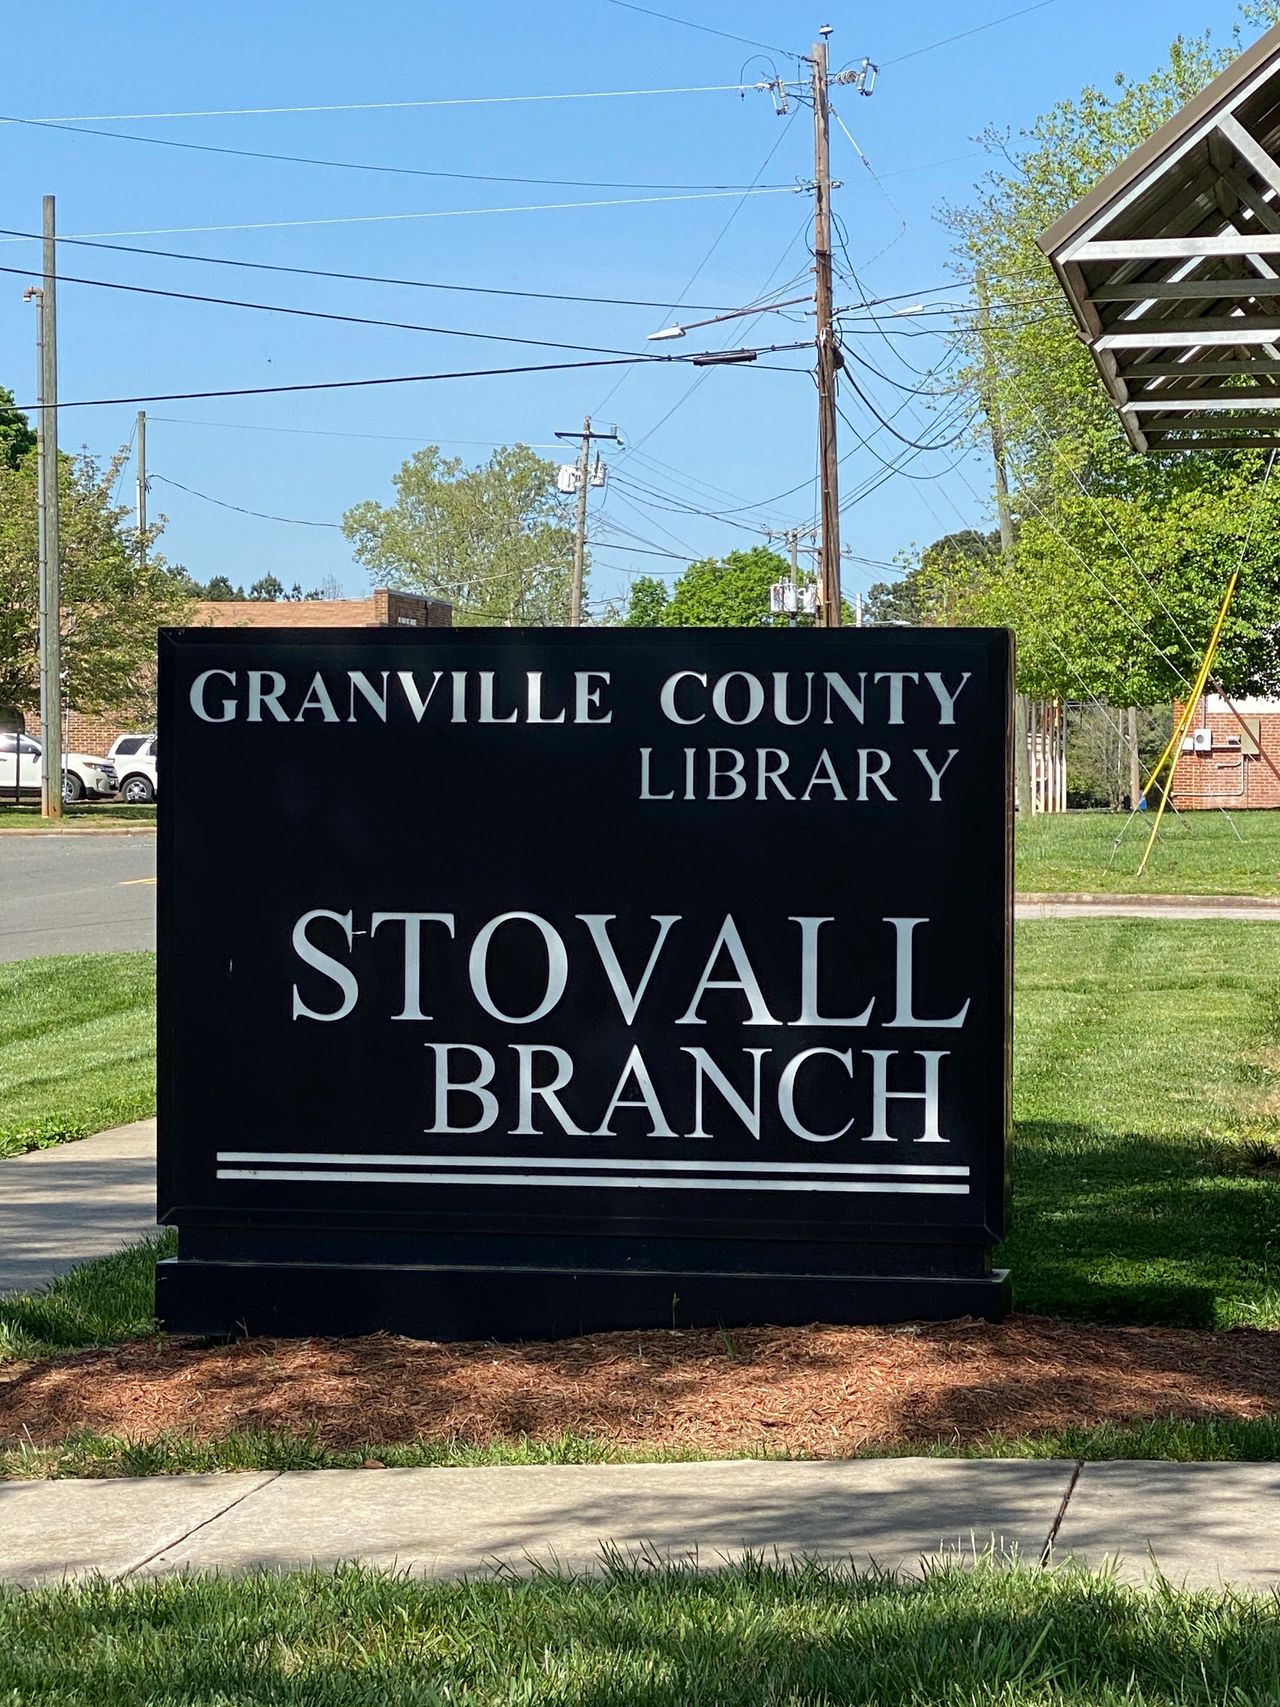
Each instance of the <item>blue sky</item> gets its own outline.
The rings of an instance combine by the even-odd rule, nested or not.
[[[13,124],[0,127],[0,224],[37,232],[42,193],[55,193],[64,234],[147,233],[113,240],[194,254],[475,286],[728,306],[809,288],[804,230],[811,199],[788,188],[812,175],[812,119],[803,107],[780,119],[766,94],[722,92],[196,118],[102,119],[99,128],[206,145],[438,171],[677,188],[591,188],[380,174],[262,161]],[[812,379],[770,367],[706,370],[674,366],[533,374],[359,390],[147,404],[152,513],[170,518],[163,549],[197,575],[368,586],[339,531],[257,519],[191,496],[183,486],[250,510],[330,524],[359,499],[387,496],[398,464],[425,442],[473,462],[504,441],[549,447],[588,412],[623,435],[608,493],[593,495],[594,597],[623,597],[635,572],[679,573],[677,557],[725,551],[813,518],[815,429]],[[226,1],[205,13],[140,0],[126,16],[73,0],[56,8],[57,52],[49,52],[49,14],[17,7],[6,19],[4,116],[43,119],[720,86],[796,71],[795,62],[598,0],[460,6]],[[836,105],[876,176],[837,128],[831,151],[849,253],[869,294],[903,297],[946,283],[948,238],[934,216],[941,202],[965,200],[983,164],[973,139],[988,124],[1017,128],[1084,84],[1151,70],[1174,35],[1210,28],[1225,43],[1237,12],[1229,0],[1061,0],[935,51],[917,51],[1015,9],[1020,0],[920,0],[911,8],[803,7],[790,0],[653,0],[657,9],[799,54],[829,21],[833,67],[870,56],[884,67],[872,100],[840,91]],[[67,401],[574,360],[573,352],[279,316],[65,284],[59,295],[61,391]],[[695,342],[645,346],[646,335],[674,318],[665,308],[609,307],[307,278],[65,246],[63,274],[480,332],[629,350],[690,350]],[[937,453],[888,480],[846,515],[844,539],[865,560],[846,570],[849,592],[884,574],[874,563],[964,524],[986,525],[987,468]],[[21,277],[0,275],[0,379],[24,402],[33,398],[34,324]],[[107,455],[131,438],[136,406],[65,410],[61,443]],[[883,433],[844,466],[849,491],[902,449]],[[812,324],[771,314],[753,327],[751,342],[801,340]],[[679,187],[753,183],[782,188],[749,198]],[[0,243],[0,266],[36,264],[34,243]],[[716,331],[712,342],[741,341],[745,320]],[[913,360],[935,346],[924,338],[902,346]],[[736,512],[737,527],[695,511]]]

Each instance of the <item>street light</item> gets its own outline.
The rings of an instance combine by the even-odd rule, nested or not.
[[[687,331],[715,325],[737,318],[771,312],[814,301],[813,296],[809,294],[804,296],[764,305],[757,305],[732,311],[703,320],[670,326],[648,335],[647,341],[665,341],[684,337]]]

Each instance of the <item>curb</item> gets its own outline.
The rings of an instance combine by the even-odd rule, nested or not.
[[[39,837],[43,838],[65,836],[155,836],[156,826],[108,826],[98,827],[89,825],[84,827],[67,827],[55,829],[32,829],[0,826],[0,837]]]
[[[1100,907],[1131,908],[1138,905],[1153,910],[1189,907],[1247,909],[1262,911],[1280,911],[1280,898],[1267,897],[1184,894],[1133,895],[1080,893],[1018,892],[1015,896],[1015,905],[1087,905]]]

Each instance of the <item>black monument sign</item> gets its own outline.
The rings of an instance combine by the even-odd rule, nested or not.
[[[1008,1283],[989,1263],[1004,1220],[1009,1043],[1009,636],[997,631],[181,631],[161,635],[159,1212],[179,1229],[179,1257],[159,1266],[159,1316],[171,1330],[342,1333],[384,1329],[431,1337],[548,1336],[621,1326],[1001,1315]]]

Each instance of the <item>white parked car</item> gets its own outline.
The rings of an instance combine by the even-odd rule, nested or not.
[[[116,768],[118,789],[122,800],[130,804],[147,804],[155,800],[157,789],[157,742],[154,736],[141,738],[125,736],[114,743],[109,757]],[[122,750],[127,742],[128,750]]]
[[[134,732],[119,736],[114,740],[107,753],[108,762],[114,764],[119,774],[121,770],[121,761],[141,751],[155,741],[155,732],[141,733]]]
[[[38,795],[40,791],[41,744],[30,736],[4,732],[0,736],[0,802],[15,795]],[[83,798],[103,798],[116,794],[117,778],[114,766],[108,759],[72,752],[64,753],[63,799],[70,804]]]

